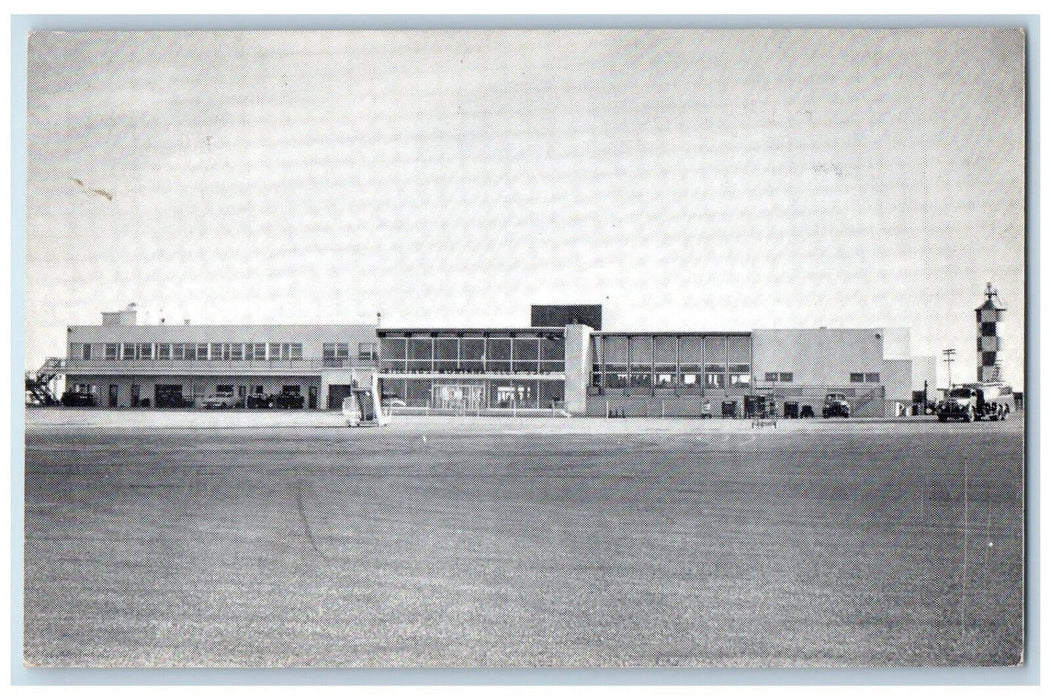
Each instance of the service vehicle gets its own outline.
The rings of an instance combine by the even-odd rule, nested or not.
[[[844,394],[840,393],[830,393],[826,395],[822,411],[823,418],[839,417],[850,418],[851,407]]]
[[[1003,402],[987,399],[986,393],[983,389],[972,386],[960,386],[950,390],[946,398],[937,403],[937,414],[940,422],[945,422],[951,418],[962,420],[966,422],[985,420],[993,421],[1006,419],[1007,409]]]
[[[218,392],[208,396],[202,401],[202,406],[207,409],[223,409],[234,408],[238,403],[237,398],[233,392]]]
[[[380,427],[389,424],[391,415],[389,406],[391,401],[395,400],[404,405],[403,401],[394,397],[382,397],[378,383],[378,377],[374,376],[370,387],[355,387],[351,389],[351,394],[342,401],[342,413],[349,427],[373,426]]]

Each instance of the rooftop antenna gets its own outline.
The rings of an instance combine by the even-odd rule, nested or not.
[[[382,316],[381,312],[377,312],[376,316],[377,318],[377,326],[378,328],[381,324],[381,320]]]

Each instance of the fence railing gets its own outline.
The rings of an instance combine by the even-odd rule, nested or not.
[[[312,357],[299,360],[232,360],[140,359],[112,360],[100,359],[86,360],[69,358],[64,361],[64,371],[69,372],[80,372],[96,370],[156,370],[161,369],[178,371],[199,370],[215,371],[220,370],[240,371],[249,370],[317,370],[331,368],[375,368],[375,362],[353,361],[348,359]]]

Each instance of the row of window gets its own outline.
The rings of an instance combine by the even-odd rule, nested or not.
[[[381,355],[384,360],[407,360],[411,362],[422,362],[426,361],[449,362],[520,361],[563,361],[565,350],[564,338],[560,336],[544,336],[540,337],[492,337],[446,338],[414,337],[410,338],[384,337],[381,343]]]
[[[688,388],[700,386],[702,382],[705,389],[725,389],[728,381],[730,387],[746,387],[750,385],[751,378],[749,373],[727,374],[723,372],[711,372],[697,373],[693,372],[671,373],[607,372],[603,374],[593,372],[591,385],[609,389],[626,388]]]
[[[879,383],[880,379],[880,372],[873,373],[853,372],[849,374],[849,383]],[[793,381],[794,374],[790,372],[766,372],[764,376],[765,381],[770,382],[774,382],[789,383]]]
[[[682,336],[666,335],[606,335],[592,337],[592,351],[597,362],[611,364],[646,364],[705,363],[709,362],[728,363],[749,363],[751,359],[751,338],[743,335]]]
[[[342,364],[350,359],[350,350],[352,346],[350,343],[323,343],[323,360],[328,364]],[[374,342],[360,342],[358,345],[358,353],[357,357],[358,361],[367,362],[371,362],[377,360],[378,356],[378,344]]]
[[[880,383],[880,373],[864,373],[858,372],[856,373],[850,373],[850,377],[849,381],[852,383]]]
[[[299,343],[104,343],[103,347],[104,359],[113,361],[124,360],[227,360],[232,361],[303,360],[303,345]],[[92,360],[92,344],[74,344],[70,348],[70,357],[86,360]]]

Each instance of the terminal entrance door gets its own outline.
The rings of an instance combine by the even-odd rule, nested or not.
[[[119,385],[109,384],[108,403],[108,407],[117,407],[118,403],[119,391]]]
[[[318,388],[315,386],[309,386],[308,389],[308,409],[316,409],[318,402]]]
[[[432,388],[432,406],[439,409],[467,412],[476,411],[484,407],[484,386],[477,384],[435,384]]]
[[[352,385],[336,385],[334,384],[329,386],[328,399],[328,409],[333,410],[341,410],[343,405],[343,400],[351,395]],[[316,405],[316,397],[315,402]]]

